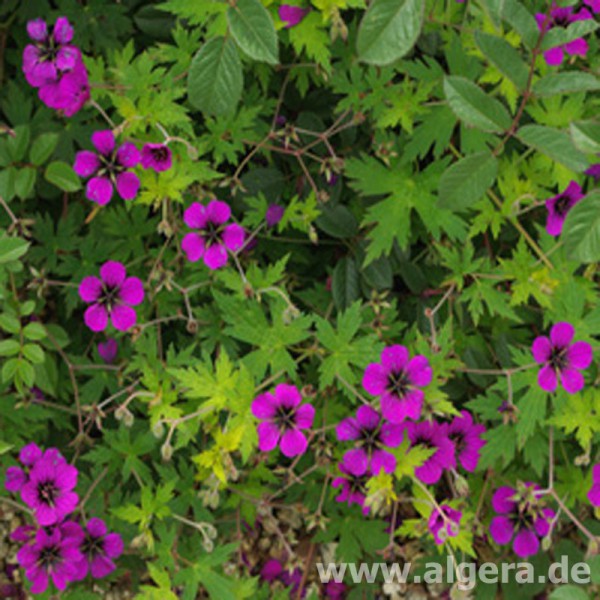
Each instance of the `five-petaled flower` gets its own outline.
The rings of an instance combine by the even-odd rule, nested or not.
[[[259,449],[264,452],[269,452],[279,445],[283,454],[288,457],[292,457],[302,454],[306,451],[308,444],[306,437],[302,431],[312,427],[315,411],[314,407],[309,403],[302,404],[302,397],[295,386],[287,384],[278,384],[273,393],[268,392],[260,395],[253,401],[251,408],[253,415],[262,422],[258,425]]]
[[[142,147],[141,158],[141,164],[144,169],[152,169],[158,172],[166,171],[172,167],[172,153],[170,149],[166,144],[147,143]]]
[[[141,304],[144,298],[143,282],[135,277],[127,277],[126,269],[122,263],[115,261],[107,261],[100,269],[100,278],[93,276],[88,276],[83,279],[79,287],[79,294],[81,299],[91,305],[85,310],[84,319],[87,326],[93,331],[103,331],[107,327],[109,317],[116,330],[126,331],[136,324],[137,318],[136,312],[132,307]]]
[[[537,554],[540,546],[539,539],[548,535],[550,531],[550,525],[555,516],[555,512],[551,509],[545,507],[543,501],[535,494],[540,488],[536,484],[527,483],[517,489],[506,486],[498,488],[492,497],[492,506],[498,515],[493,518],[490,524],[490,533],[494,541],[500,545],[506,545],[513,541],[513,549],[516,555],[523,558]]]
[[[361,506],[363,514],[368,514],[370,510],[369,506],[365,506],[366,494],[366,484],[372,474],[369,469],[369,461],[365,454],[358,449],[346,451],[343,457],[342,462],[338,464],[338,468],[343,475],[333,479],[332,484],[333,488],[341,488],[339,493],[335,498],[337,502],[345,502],[349,505],[354,503]]]
[[[365,370],[362,383],[364,388],[368,393],[381,398],[381,410],[384,417],[392,423],[400,423],[408,418],[415,420],[420,418],[424,396],[424,392],[420,388],[430,384],[432,377],[432,371],[428,359],[420,354],[411,359],[407,348],[401,345],[393,345],[384,349],[381,354],[381,363],[370,363]]]
[[[115,570],[116,566],[113,560],[119,557],[123,551],[123,541],[119,534],[108,531],[105,522],[98,518],[91,518],[85,526],[83,539],[80,546],[82,557],[75,566],[74,580],[83,580],[89,572],[93,578],[98,579],[105,577]]]
[[[557,236],[561,234],[565,220],[569,211],[584,197],[581,187],[577,182],[571,181],[567,188],[561,193],[547,200],[546,201],[546,207],[548,212],[546,226],[547,233],[552,236]]]
[[[383,422],[379,413],[370,406],[363,405],[357,410],[356,417],[349,417],[340,422],[335,430],[339,441],[356,441],[359,447],[357,451],[365,456],[369,462],[371,472],[376,476],[382,469],[387,473],[393,473],[396,467],[396,459],[394,455],[386,450],[386,448],[394,448],[402,444],[403,434],[403,426],[396,424]]]
[[[131,200],[136,197],[140,184],[138,176],[130,170],[140,163],[140,152],[132,142],[126,142],[117,148],[112,130],[95,131],[90,138],[97,152],[87,151],[81,151],[77,153],[73,169],[82,178],[90,178],[86,186],[86,198],[101,205],[107,205],[112,198],[115,186],[119,195],[125,200]]]
[[[228,261],[228,250],[234,252],[240,250],[244,243],[245,233],[243,228],[235,223],[226,224],[231,216],[231,209],[227,203],[217,200],[211,200],[206,207],[197,202],[192,203],[184,212],[184,221],[187,226],[198,231],[186,234],[182,241],[182,248],[190,262],[196,262],[202,257],[206,266],[213,270],[223,267]]]
[[[428,527],[430,532],[433,536],[436,544],[440,545],[445,543],[447,537],[456,537],[458,534],[460,521],[462,517],[462,512],[455,509],[446,504],[443,504],[438,507],[434,507],[428,522]]]
[[[586,342],[580,341],[572,343],[575,331],[573,326],[567,322],[558,322],[551,328],[549,337],[540,336],[535,339],[532,345],[532,353],[535,361],[543,366],[538,373],[538,383],[543,390],[553,393],[557,387],[559,378],[562,385],[568,393],[573,394],[581,390],[585,383],[583,375],[580,371],[587,368],[591,364],[593,356],[591,345]]]
[[[480,451],[487,442],[480,437],[486,431],[485,427],[474,423],[472,416],[468,411],[462,410],[460,416],[456,416],[447,428],[447,434],[450,440],[454,445],[457,460],[464,469],[469,472],[475,471],[480,458]]]
[[[406,423],[406,429],[410,442],[411,447],[421,446],[433,452],[423,464],[415,469],[415,476],[425,484],[434,484],[438,482],[444,470],[455,468],[456,464],[455,449],[454,445],[448,436],[448,424],[441,424],[431,421],[424,421],[417,423]]]

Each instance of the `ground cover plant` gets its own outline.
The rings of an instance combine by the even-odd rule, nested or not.
[[[600,397],[598,375],[600,219],[599,2],[523,0],[316,0],[291,5],[265,0],[66,1],[6,0],[0,8],[0,453],[4,483],[0,495],[0,598],[92,599],[477,598],[592,600],[600,588]],[[321,581],[316,563],[412,564],[408,581]],[[537,573],[515,570],[508,580],[465,586],[458,563],[525,563]],[[592,576],[587,583],[539,580],[551,562],[587,564]],[[423,580],[424,567],[435,562],[445,569],[444,581]]]

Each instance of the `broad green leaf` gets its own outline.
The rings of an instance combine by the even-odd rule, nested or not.
[[[575,122],[571,123],[570,128],[571,137],[576,147],[584,153],[600,153],[600,122],[588,121],[584,121],[580,122]]]
[[[30,244],[21,238],[15,237],[2,237],[0,240],[0,264],[18,260],[21,256],[25,254]]]
[[[574,585],[564,585],[557,588],[553,591],[549,597],[550,600],[589,600],[589,596],[582,587],[578,587]]]
[[[279,58],[277,34],[272,20],[268,12],[259,0],[236,0],[230,6],[227,12],[227,18],[232,36],[243,52],[253,59],[271,64],[278,64]]]
[[[569,211],[563,227],[562,238],[565,245],[565,249],[569,258],[585,263],[594,263],[600,260],[600,190],[594,190],[584,198]]]
[[[462,159],[448,168],[440,178],[439,189],[439,206],[455,211],[459,211],[467,209],[484,196],[486,192],[493,184],[497,176],[498,164],[496,158],[489,152],[481,152]]]
[[[31,147],[29,155],[31,161],[35,166],[39,166],[49,159],[57,145],[59,140],[59,134],[55,133],[44,133],[35,139]]]
[[[80,180],[74,171],[71,165],[61,161],[54,161],[48,165],[45,171],[45,176],[46,180],[65,192],[75,192],[81,188],[81,184]]]
[[[357,50],[360,60],[369,64],[384,65],[391,63],[408,53],[415,43],[421,31],[425,4],[424,0],[374,0],[363,17],[359,29],[357,39]]]
[[[359,278],[358,270],[354,259],[343,257],[336,265],[332,277],[332,293],[335,304],[338,309],[343,309],[347,308],[360,297]]]
[[[482,52],[498,69],[498,70],[515,84],[519,90],[524,90],[527,85],[529,70],[521,58],[519,52],[508,43],[505,39],[478,31],[475,34],[475,40],[479,48]]]
[[[334,238],[344,239],[353,237],[358,232],[358,224],[354,216],[347,207],[341,204],[331,206],[327,203],[323,208],[320,215],[316,221],[316,225],[323,231]]]
[[[507,109],[497,100],[489,96],[478,86],[465,78],[456,76],[445,77],[444,86],[445,94],[450,106],[457,116],[466,123],[484,131],[495,132],[503,132],[510,128],[512,121]]]
[[[13,356],[19,353],[21,347],[18,340],[10,338],[9,339],[1,340],[0,343],[0,356]]]
[[[547,32],[542,43],[542,49],[546,50],[557,46],[561,46],[595,31],[598,27],[598,23],[593,19],[586,19],[573,22],[567,27],[554,27]]]
[[[208,41],[193,58],[189,70],[187,84],[190,103],[200,111],[213,115],[230,114],[234,112],[242,93],[243,79],[242,67],[236,47],[232,40],[222,37],[218,37]]]
[[[590,73],[575,71],[569,71],[545,76],[537,81],[533,86],[533,93],[538,96],[549,96],[574,92],[589,91],[596,91],[600,89],[600,78]]]
[[[15,192],[18,197],[25,200],[31,193],[34,187],[37,175],[37,171],[32,167],[25,167],[18,170],[16,176],[14,184],[15,186]]]
[[[485,0],[485,3],[496,18],[503,20],[510,25],[520,36],[523,41],[529,48],[533,48],[536,44],[539,38],[540,33],[536,22],[533,16],[522,3],[517,0]]]
[[[532,147],[572,170],[576,172],[581,172],[587,169],[589,164],[584,154],[577,150],[568,134],[564,131],[550,127],[538,125],[527,125],[518,129],[517,137],[524,143]]]

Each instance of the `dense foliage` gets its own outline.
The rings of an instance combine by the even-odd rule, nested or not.
[[[67,1],[5,0],[0,8],[0,447],[5,484],[0,496],[0,597],[176,599],[441,597],[596,599],[600,583],[600,530],[594,508],[600,505],[600,397],[598,377],[600,219],[599,0],[550,4],[537,0],[315,0],[292,6],[266,0]],[[511,562],[527,559],[540,570],[563,558],[590,564],[593,582],[586,586],[511,581],[462,591],[457,584],[319,582],[317,562],[413,562],[413,576],[429,561],[446,565],[451,560]]]

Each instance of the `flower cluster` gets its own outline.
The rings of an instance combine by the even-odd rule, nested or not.
[[[498,488],[492,497],[492,507],[497,514],[490,523],[490,533],[494,541],[500,545],[506,545],[513,541],[512,547],[516,555],[523,558],[537,554],[540,546],[540,539],[545,537],[551,532],[551,524],[556,515],[552,509],[546,508],[542,499],[537,493],[541,490],[538,485],[533,483],[525,483],[516,489],[506,486]]]
[[[73,28],[66,17],[59,17],[50,31],[47,24],[42,18],[27,22],[27,32],[32,42],[25,47],[23,54],[23,72],[29,84],[37,89],[40,100],[49,107],[62,113],[66,116],[71,116],[78,112],[90,97],[88,75],[79,49],[71,44],[74,33]]]
[[[89,572],[95,578],[102,578],[113,572],[117,566],[113,561],[123,553],[123,543],[119,534],[108,532],[105,524],[101,519],[92,518],[84,525],[68,517],[76,510],[79,500],[75,488],[77,484],[78,472],[74,466],[69,464],[56,448],[50,448],[44,451],[35,444],[31,443],[23,447],[19,455],[20,466],[9,467],[6,472],[5,487],[9,492],[20,494],[21,499],[32,511],[36,524],[18,527],[10,536],[13,540],[23,544],[17,554],[17,560],[31,582],[31,591],[36,594],[45,592],[51,580],[59,590],[64,590],[69,582],[83,580]]]

